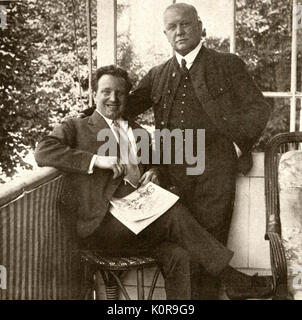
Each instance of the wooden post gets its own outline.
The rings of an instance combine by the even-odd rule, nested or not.
[[[91,35],[91,0],[86,0],[86,5],[87,29],[88,49],[88,58],[89,78],[89,107],[92,107],[93,102],[92,97],[92,54]]]
[[[230,36],[230,52],[232,53],[236,53],[236,0],[232,0],[232,32]]]
[[[296,105],[297,77],[297,0],[293,0],[292,21],[292,44],[291,65],[291,92],[290,113],[290,132],[294,132],[296,128]]]
[[[105,65],[116,64],[117,62],[117,27],[116,29],[117,21],[117,0],[97,0],[97,66],[100,67]]]

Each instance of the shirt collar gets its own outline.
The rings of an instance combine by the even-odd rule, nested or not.
[[[186,64],[188,69],[190,69],[202,46],[202,42],[201,40],[195,49],[194,49],[185,56],[181,56],[178,52],[175,52],[175,55],[180,66],[181,66],[181,60],[184,59],[185,59],[187,64]]]

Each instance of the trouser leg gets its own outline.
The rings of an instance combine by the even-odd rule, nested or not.
[[[147,237],[137,236],[110,214],[108,213],[102,223],[92,235],[85,239],[81,239],[82,249],[89,249],[101,251],[104,255],[113,256],[149,255],[155,258],[160,265],[165,281],[166,296],[168,300],[184,300],[191,299],[190,274],[190,257],[186,250],[176,244],[169,242],[165,242],[164,239],[153,237]]]
[[[186,208],[181,203],[176,203],[174,206],[137,236],[143,241],[147,241],[151,238],[156,242],[169,241],[181,247],[188,252],[192,261],[197,263],[213,275],[219,274],[229,263],[233,255],[233,252],[229,250],[220,243],[201,226],[198,223],[190,214]]]
[[[196,219],[201,224],[218,240],[223,244],[226,245],[232,216],[235,193],[235,182],[236,184],[234,169],[230,166],[227,171],[225,168],[214,173],[208,173],[197,182],[194,189],[194,194],[192,206],[192,214]],[[204,271],[199,276],[199,281],[195,281],[193,274],[192,279],[192,284],[194,282],[194,286],[192,286],[193,296],[200,296],[200,299],[218,299],[219,297],[220,281],[206,272]]]
[[[98,228],[95,233],[83,241],[86,247],[102,250],[106,254],[114,255],[125,254],[130,255],[145,252],[149,252],[164,242],[169,242],[185,250],[189,255],[191,260],[196,262],[210,273],[214,275],[219,274],[229,263],[234,253],[226,248],[202,227],[197,222],[183,205],[177,202],[175,205],[140,233],[137,236],[128,229],[110,214],[107,214],[102,223]]]
[[[158,247],[153,250],[150,254],[152,256],[160,263],[163,276],[165,280],[165,287],[167,300],[187,300],[191,299],[191,290],[190,267],[190,257],[186,250],[174,244],[169,242],[165,242]]]
[[[195,219],[222,244],[226,245],[232,216],[234,202],[236,181],[236,158],[234,153],[233,146],[223,142],[223,144],[211,147],[210,150],[206,150],[206,168],[204,172],[201,176],[193,176],[189,177],[185,175],[185,172],[173,167],[169,169],[171,183],[176,186],[180,193],[182,203],[188,208]],[[208,273],[204,270],[200,272],[196,267],[192,266],[192,295],[193,299],[218,299],[219,295],[220,281]]]
[[[214,178],[209,175],[198,178],[196,183],[181,184],[186,186],[185,191],[182,192],[187,196],[182,198],[182,202],[190,209],[190,212],[199,223],[201,225],[218,240],[223,244],[226,245],[231,221],[235,192],[235,176],[233,168],[229,168],[229,175],[224,175],[223,184],[219,174],[219,169],[215,172],[219,175],[214,175]],[[191,270],[192,276],[192,299],[212,300],[219,298],[220,281],[208,273],[204,269],[202,272],[198,265],[196,266],[193,265]]]
[[[192,300],[219,300],[219,296],[221,284],[220,280],[216,277],[213,276],[207,272],[203,269],[200,269],[198,265],[193,264],[191,267],[191,292]]]
[[[179,269],[187,270],[188,266],[187,260],[193,261],[213,275],[219,274],[229,263],[232,257],[233,253],[221,244],[202,227],[198,223],[180,203],[177,203],[163,215],[144,230],[137,236],[128,229],[110,214],[107,214],[104,220],[95,233],[83,241],[86,247],[101,250],[106,254],[111,255],[123,255],[144,254],[149,253],[156,247],[165,242],[169,242],[179,248],[176,254],[168,252],[172,260],[179,261],[182,252],[184,259],[184,265]],[[173,263],[167,266],[167,270],[174,270]],[[175,277],[182,273],[177,271]],[[184,272],[187,278],[188,272]],[[172,288],[169,284],[167,288]],[[186,292],[185,297],[189,296]],[[178,278],[178,281],[184,281]]]

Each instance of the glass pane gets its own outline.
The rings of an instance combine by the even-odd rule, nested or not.
[[[275,135],[279,133],[285,132],[289,132],[290,126],[290,98],[266,98],[266,100],[271,107],[271,116],[263,133],[257,144],[256,144],[253,151],[264,151],[264,147],[267,142]],[[297,106],[298,108],[298,101]]]
[[[136,80],[140,78],[152,67],[167,60],[172,54],[172,50],[163,32],[163,13],[166,7],[172,4],[173,0],[159,0],[155,1],[151,0],[118,0],[117,40],[118,56],[118,64],[130,71],[132,78]],[[229,39],[232,28],[232,21],[231,17],[232,7],[232,0],[220,0],[218,4],[210,0],[198,1],[194,1],[183,1],[195,6],[199,14],[207,33],[207,47],[214,47],[219,50],[229,52]]]
[[[130,71],[131,76],[135,80],[140,78],[152,67],[167,60],[172,54],[172,50],[163,33],[163,12],[168,5],[172,4],[172,0],[143,0],[118,0],[118,7],[117,34],[118,62],[119,65]]]
[[[236,21],[236,40],[237,52],[247,64],[249,70],[260,87],[264,91],[290,91],[290,83],[291,41],[291,22],[292,0],[280,1],[257,1],[237,0]]]
[[[229,39],[232,32],[232,0],[218,0],[220,1],[206,0],[201,1],[199,0],[186,0],[181,2],[187,3],[193,5],[197,10],[200,18],[206,31],[206,43],[207,47],[216,49],[220,51],[229,52]]]
[[[135,84],[153,67],[165,61],[172,56],[173,52],[163,32],[163,13],[166,7],[172,4],[172,0],[118,0],[117,35],[117,61],[120,66],[128,71],[132,80]],[[140,124],[144,126],[148,129],[152,130],[154,123],[154,117],[150,108],[146,113],[140,116],[139,120]]]

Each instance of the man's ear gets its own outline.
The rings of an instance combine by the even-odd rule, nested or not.
[[[198,22],[201,35],[201,37],[205,37],[206,35],[206,29],[203,29],[203,25],[201,20],[198,16]]]
[[[167,34],[166,30],[163,30],[163,32],[165,35],[166,37],[167,35]]]
[[[203,29],[203,25],[201,20],[199,16],[198,18],[198,22],[200,31],[204,30]]]

